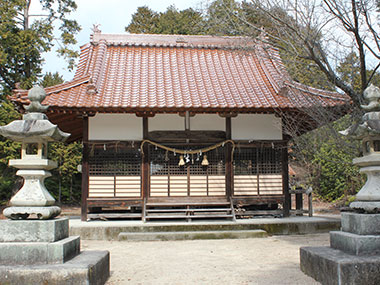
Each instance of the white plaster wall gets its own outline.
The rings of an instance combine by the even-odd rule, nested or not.
[[[89,117],[89,140],[142,140],[143,136],[142,119],[141,117],[138,117],[134,114],[101,114],[97,113],[94,117]]]
[[[232,119],[232,139],[235,140],[282,140],[282,134],[281,119],[276,117],[272,114],[239,114],[238,116]]]
[[[195,116],[190,118],[190,129],[193,130],[204,130],[221,131],[225,131],[225,121],[226,119],[221,117],[217,114],[196,114]]]
[[[185,124],[184,126],[185,119],[177,114],[156,114],[155,116],[148,119],[148,123],[149,131],[168,131],[170,130],[181,131],[185,130]]]

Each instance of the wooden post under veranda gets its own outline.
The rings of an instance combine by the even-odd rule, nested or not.
[[[83,144],[82,161],[82,180],[81,207],[81,220],[83,221],[87,221],[87,201],[89,190],[89,135],[89,131],[88,116],[84,114],[83,119],[83,136],[82,140]]]

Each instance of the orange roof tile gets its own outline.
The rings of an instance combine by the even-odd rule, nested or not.
[[[76,73],[72,81],[45,89],[48,95],[43,103],[50,105],[52,109],[67,109],[87,111],[118,112],[150,111],[157,112],[165,112],[189,110],[204,112],[240,111],[245,112],[263,111],[277,108],[284,109],[306,108],[317,105],[325,107],[347,105],[350,101],[347,95],[314,89],[292,81],[282,64],[278,51],[271,47],[247,38],[236,37],[158,35],[134,34],[114,35],[95,33],[92,37],[92,42],[81,47],[81,55]],[[15,90],[12,100],[19,103],[27,102],[26,90]]]

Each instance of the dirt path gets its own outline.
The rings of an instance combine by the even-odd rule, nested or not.
[[[265,238],[234,240],[209,240],[187,241],[149,242],[82,241],[82,250],[91,250],[108,249],[111,254],[111,276],[107,284],[111,285],[122,284],[229,284],[297,285],[319,284],[301,272],[299,268],[299,247],[304,246],[326,246],[330,243],[328,234],[320,234],[316,235],[294,236],[277,236]]]

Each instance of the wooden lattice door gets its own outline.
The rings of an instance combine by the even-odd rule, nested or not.
[[[91,149],[89,157],[89,198],[137,198],[141,197],[141,154],[137,146],[132,142],[106,142],[104,143],[94,143],[91,145]]]
[[[226,196],[225,177],[225,159],[224,148],[220,148],[206,153],[209,166],[201,166],[204,156],[199,154],[193,155],[184,155],[184,159],[186,163],[183,167],[178,165],[181,154],[175,153],[151,146],[149,151],[150,163],[150,197],[183,197]],[[192,147],[192,149],[202,148],[200,146]]]
[[[269,147],[238,147],[234,153],[234,160],[233,164],[234,168],[234,196],[249,196],[282,195],[283,193],[282,176],[282,165],[281,148]]]

